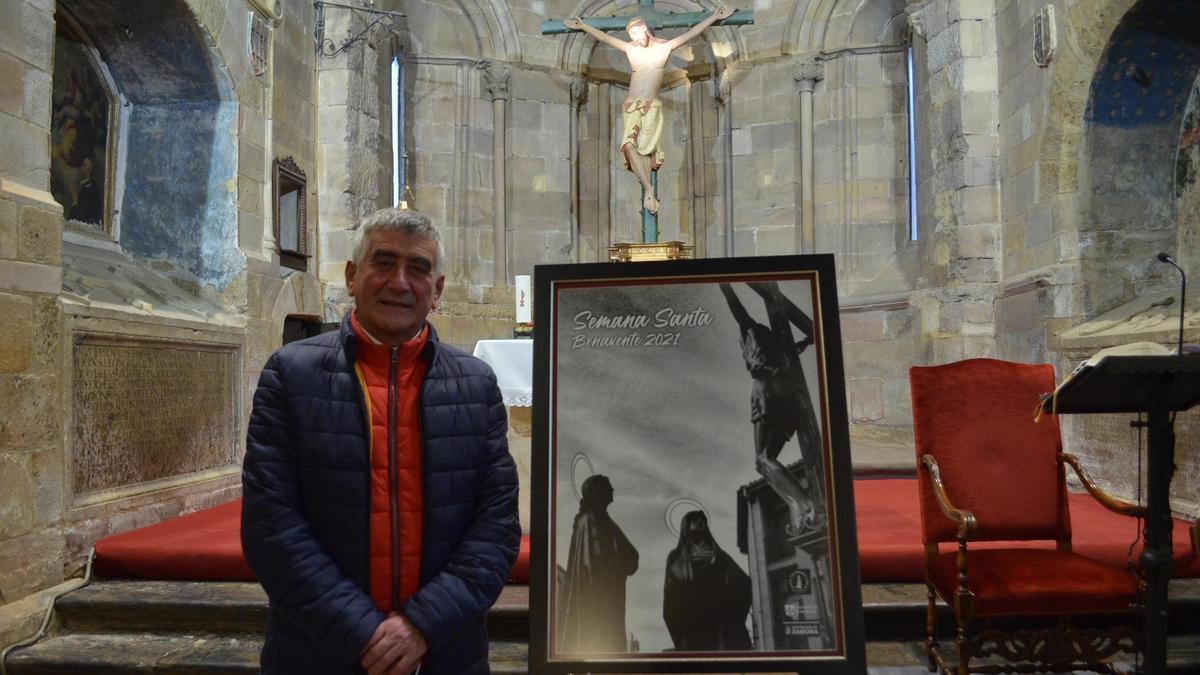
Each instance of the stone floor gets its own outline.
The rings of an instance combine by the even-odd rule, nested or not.
[[[868,441],[851,441],[851,461],[856,476],[866,477],[873,476],[886,476],[899,477],[907,475],[915,475],[916,460],[913,447],[906,446],[885,445]]]

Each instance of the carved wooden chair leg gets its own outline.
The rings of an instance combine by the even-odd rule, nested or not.
[[[956,560],[958,571],[958,587],[955,594],[956,642],[956,654],[958,661],[958,675],[970,675],[969,662],[971,656],[971,647],[967,632],[968,626],[973,617],[973,595],[968,585],[967,562],[967,545],[965,534],[960,530],[958,550]]]
[[[956,645],[956,656],[958,661],[957,670],[958,675],[969,675],[970,671],[969,666],[969,661],[971,657],[970,646],[967,636],[967,630],[965,625],[960,624],[957,628]]]
[[[972,656],[970,641],[968,635],[968,628],[973,616],[973,595],[967,587],[965,574],[960,576],[960,586],[956,593],[955,600],[956,634],[956,655],[958,662],[957,675],[970,675],[969,662]]]
[[[929,672],[936,672],[938,668],[934,654],[937,647],[935,639],[936,629],[936,593],[932,584],[927,582],[927,617],[926,621],[927,625],[926,646]]]

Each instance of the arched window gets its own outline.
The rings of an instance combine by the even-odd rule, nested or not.
[[[911,42],[906,50],[907,82],[907,101],[908,177],[909,207],[908,211],[909,221],[909,239],[915,242],[918,238],[918,183],[917,160],[917,121],[916,86],[914,62],[914,50]]]
[[[116,90],[98,51],[77,23],[68,13],[60,11],[56,37],[51,105],[51,193],[62,206],[65,217],[74,226],[112,235],[112,171],[115,146]]]
[[[403,201],[407,205],[409,189],[407,165],[408,157],[406,140],[405,97],[405,52],[397,51],[392,58],[390,87],[391,91],[393,169],[393,206],[400,206]]]

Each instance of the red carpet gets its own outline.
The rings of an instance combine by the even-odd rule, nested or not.
[[[96,545],[95,572],[102,577],[183,580],[254,580],[242,556],[239,536],[240,504],[239,500],[98,541]],[[856,479],[855,490],[860,567],[865,582],[917,582],[923,580],[922,550],[915,479]],[[1114,564],[1125,564],[1128,549],[1136,534],[1133,520],[1109,513],[1086,494],[1070,496],[1074,551]],[[1176,519],[1173,536],[1175,577],[1200,577],[1200,559],[1191,553],[1188,524]],[[523,538],[520,556],[511,576],[515,582],[527,583],[529,570],[529,539]],[[1015,545],[1053,547],[1052,543],[1016,543]],[[1140,541],[1133,554],[1135,558],[1140,551]]]
[[[157,524],[101,539],[95,544],[96,556],[94,567],[96,575],[107,578],[128,578],[164,580],[251,581],[256,580],[242,554],[240,542],[240,519],[241,499],[204,510],[167,520]],[[529,583],[529,540],[523,536],[511,579],[518,583]]]
[[[924,580],[918,494],[916,479],[855,480],[856,519],[861,573],[865,582],[916,582]],[[1130,546],[1137,534],[1134,520],[1111,513],[1087,494],[1069,494],[1073,551],[1115,565],[1125,565]],[[1175,519],[1173,533],[1173,577],[1200,577],[1200,559],[1191,553],[1189,523]],[[1053,542],[1008,542],[1001,544],[978,544],[979,547],[1013,547],[1054,548]],[[1140,540],[1131,554],[1135,562],[1142,549]],[[956,545],[945,545],[948,551]]]
[[[178,580],[255,580],[242,554],[240,540],[240,521],[241,499],[165,521],[160,523],[102,539],[96,543],[95,573],[101,577]]]

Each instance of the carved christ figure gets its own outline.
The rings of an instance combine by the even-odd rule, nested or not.
[[[684,33],[670,40],[655,37],[642,17],[632,17],[626,28],[631,40],[623,41],[589,25],[577,17],[564,20],[565,26],[570,29],[584,31],[599,41],[624,52],[630,64],[631,72],[628,95],[623,105],[623,130],[620,148],[627,169],[637,177],[643,188],[643,205],[650,213],[657,213],[659,206],[651,181],[651,172],[661,165],[663,158],[659,145],[663,127],[661,111],[662,106],[658,94],[665,72],[667,62],[673,50],[694,38],[714,23],[733,15],[735,10],[719,3],[717,10],[704,20]]]
[[[770,327],[759,323],[750,316],[730,284],[719,283],[720,288],[740,329],[740,340],[745,365],[753,380],[751,395],[751,420],[754,426],[756,469],[788,506],[792,521],[789,526],[796,533],[815,528],[824,518],[811,477],[796,479],[778,459],[782,449],[793,435],[797,436],[807,477],[816,471],[821,445],[819,426],[798,357],[814,340],[813,320],[781,293],[776,282],[754,282],[746,284],[762,297],[771,323]],[[792,333],[792,324],[801,330],[805,337],[797,343]]]

